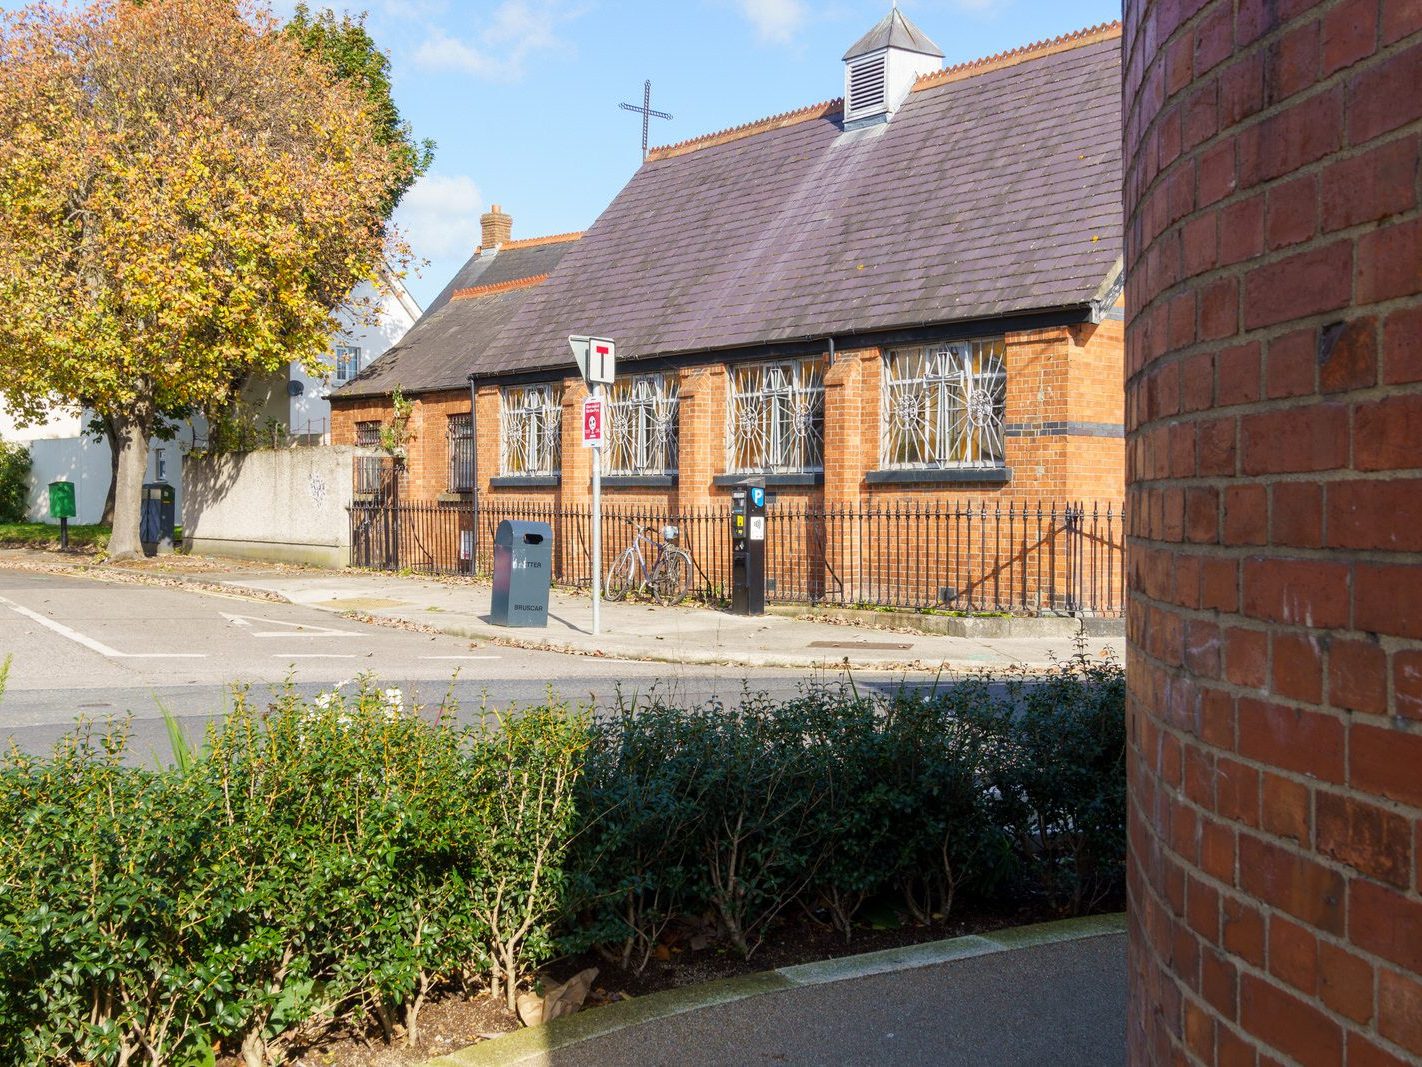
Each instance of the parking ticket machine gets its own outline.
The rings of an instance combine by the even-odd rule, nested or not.
[[[765,590],[766,497],[764,482],[748,478],[734,487],[731,494],[732,578],[731,611],[736,614],[761,615],[765,613]]]

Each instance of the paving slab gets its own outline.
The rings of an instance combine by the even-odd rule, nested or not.
[[[495,626],[490,615],[492,588],[486,583],[457,583],[405,577],[338,572],[311,575],[287,574],[258,578],[247,573],[229,580],[234,587],[263,589],[302,605],[338,612],[355,610],[375,621],[414,624],[469,639],[578,654],[685,664],[737,664],[755,667],[802,667],[810,669],[939,670],[951,675],[1012,666],[1043,669],[1073,653],[1073,639],[1067,636],[981,639],[938,634],[916,634],[775,615],[751,617],[689,605],[670,607],[640,603],[603,603],[601,634],[594,636],[589,595],[552,590],[547,629]],[[1086,637],[1089,653],[1123,656],[1122,637]]]

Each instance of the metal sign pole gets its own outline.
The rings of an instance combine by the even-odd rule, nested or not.
[[[615,373],[615,342],[611,339],[572,334],[568,340],[576,363],[589,387],[589,395],[583,410],[583,445],[592,447],[593,453],[591,483],[592,535],[591,555],[592,635],[600,635],[601,569],[601,455],[606,441],[608,413],[603,402],[603,385],[612,383]],[[597,433],[589,433],[595,425]]]
[[[591,569],[592,603],[592,632],[594,636],[600,635],[601,563],[601,464],[602,443],[600,439],[592,448],[592,474],[591,497],[592,519],[592,565]],[[592,383],[592,395],[594,399],[601,399],[602,387],[601,383]]]

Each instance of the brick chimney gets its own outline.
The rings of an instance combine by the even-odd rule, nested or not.
[[[481,216],[482,236],[481,246],[486,250],[505,244],[511,239],[512,221],[511,216],[503,212],[498,204],[494,204],[489,211]]]

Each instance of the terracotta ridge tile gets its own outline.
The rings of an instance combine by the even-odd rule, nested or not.
[[[1032,43],[994,55],[964,62],[945,69],[920,76],[913,86],[915,92],[1066,51],[1107,40],[1121,37],[1123,24],[1118,20],[1067,33],[1051,39]]]
[[[536,247],[553,244],[570,242],[580,240],[586,231],[571,231],[569,232],[541,237],[512,240],[496,246],[498,250],[506,250]],[[482,245],[476,247],[475,254],[481,253],[484,249]]]
[[[653,148],[648,152],[647,163],[686,154],[704,148],[731,142],[761,133],[825,117],[841,112],[843,105],[842,97],[772,116],[731,128],[670,145]]]
[[[498,283],[455,290],[451,295],[450,300],[458,300],[495,294],[518,289],[531,287],[540,284],[549,277],[549,272],[539,275]]]
[[[1120,36],[1123,24],[1118,20],[1067,33],[1051,39],[1032,43],[994,55],[964,62],[948,68],[921,76],[914,84],[913,91],[929,88]],[[842,112],[843,100],[838,98],[669,145],[652,148],[648,153],[647,162],[659,161],[778,129]]]

